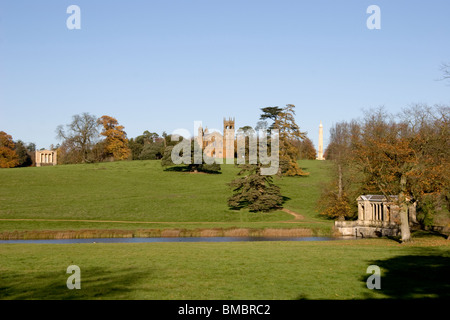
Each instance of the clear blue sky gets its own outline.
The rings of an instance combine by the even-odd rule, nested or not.
[[[99,117],[106,114],[115,117],[125,128],[129,137],[135,137],[145,130],[160,133],[182,128],[193,131],[193,122],[198,119],[211,128],[222,129],[222,117],[235,117],[237,126],[256,125],[262,107],[296,104],[297,122],[317,146],[319,121],[323,122],[326,145],[330,126],[334,123],[361,116],[361,109],[384,105],[389,111],[396,112],[413,103],[450,104],[450,84],[437,80],[442,76],[439,67],[442,62],[450,62],[450,0],[406,1],[355,0],[351,1],[222,0],[94,1],[71,0],[37,1],[2,1],[0,5],[0,130],[26,142],[35,142],[40,149],[58,143],[55,132],[57,125],[70,123],[72,115],[87,112]],[[69,30],[66,26],[67,6],[77,4],[81,10],[81,30]],[[366,27],[367,7],[374,4],[381,8],[381,30],[370,30]]]

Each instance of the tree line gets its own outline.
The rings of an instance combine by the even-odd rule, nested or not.
[[[429,106],[416,104],[397,114],[391,114],[383,108],[366,111],[362,119],[338,122],[330,129],[330,142],[325,152],[325,157],[333,163],[333,180],[325,187],[319,203],[319,210],[325,215],[334,219],[355,219],[357,216],[356,197],[362,194],[381,194],[387,197],[396,195],[400,212],[402,240],[407,241],[410,236],[408,216],[408,206],[416,203],[419,223],[423,226],[432,223],[434,215],[440,212],[448,212],[450,208],[450,107],[442,105]]]
[[[65,125],[59,125],[56,129],[57,138],[61,142],[50,146],[51,150],[57,151],[58,164],[70,164],[125,160],[158,160],[163,158],[165,153],[169,155],[167,148],[172,147],[176,144],[167,133],[163,132],[161,136],[157,133],[146,130],[139,136],[132,138],[128,138],[123,126],[113,117],[105,115],[99,118],[86,112],[81,114],[73,115],[71,122]],[[26,143],[20,140],[14,141],[12,137],[5,132],[0,131],[0,168],[25,167],[33,165],[32,152],[37,149],[34,143]],[[295,146],[298,150],[298,159],[315,159],[315,149],[310,139],[306,138],[302,141],[295,142]],[[244,126],[248,129],[252,127]]]
[[[0,168],[25,167],[32,165],[32,159],[29,153],[36,150],[36,145],[33,143],[29,143],[27,144],[20,140],[14,142],[12,136],[3,131],[0,131]]]

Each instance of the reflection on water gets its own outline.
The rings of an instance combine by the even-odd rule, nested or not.
[[[87,243],[144,243],[167,242],[234,242],[271,241],[328,241],[332,240],[355,239],[354,237],[171,237],[160,237],[158,238],[101,238],[79,239],[60,239],[38,240],[0,240],[0,244],[9,243],[20,243],[55,244],[64,244]]]

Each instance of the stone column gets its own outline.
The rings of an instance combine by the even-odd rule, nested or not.
[[[370,220],[370,203],[367,201],[365,201],[365,205],[364,220],[366,221]]]
[[[320,120],[319,131],[318,148],[318,155],[317,160],[324,160],[323,155],[323,126],[321,121]]]

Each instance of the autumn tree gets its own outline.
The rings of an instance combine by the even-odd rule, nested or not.
[[[420,203],[426,194],[440,194],[448,192],[449,178],[449,148],[450,144],[449,135],[449,108],[430,108],[422,106],[416,106],[403,114],[403,118],[397,120],[382,109],[368,112],[362,127],[360,140],[354,145],[354,164],[366,178],[365,189],[378,191],[387,197],[398,194],[398,200],[402,241],[408,241],[410,237],[408,207],[414,202]]]
[[[65,126],[59,125],[56,130],[58,139],[62,140],[60,154],[62,158],[61,161],[64,163],[82,163],[89,162],[89,155],[98,138],[98,126],[97,119],[95,116],[85,112],[80,115],[73,115],[71,123]]]
[[[281,208],[283,203],[283,196],[281,195],[280,188],[273,183],[273,177],[269,175],[261,175],[261,163],[257,164],[246,164],[240,166],[241,170],[238,174],[240,177],[232,181],[229,185],[233,191],[233,195],[228,200],[228,204],[230,208],[237,210],[237,209],[246,208],[250,211],[255,212],[261,211],[265,212]]]
[[[105,137],[105,155],[108,157],[112,157],[116,160],[125,160],[129,158],[131,154],[131,150],[128,146],[128,140],[126,134],[124,130],[124,126],[120,125],[116,119],[110,116],[104,115],[97,120],[97,124],[103,127],[102,131],[100,134]]]
[[[447,211],[447,223],[450,222],[450,218],[448,214],[450,206],[450,107],[441,105],[430,107],[426,105],[415,105],[407,109],[400,115],[405,127],[403,134],[409,136],[411,147],[414,151],[417,161],[408,176],[408,188],[412,198],[416,199],[419,213],[424,213],[430,209],[436,213],[439,211]]]
[[[299,149],[295,146],[295,142],[298,141],[303,140],[306,136],[305,132],[300,131],[299,127],[295,121],[295,117],[294,105],[288,104],[278,115],[273,125],[273,129],[277,129],[279,132],[279,155],[280,171],[282,175],[291,176],[301,176],[308,175],[297,165],[297,160],[299,157]]]
[[[316,159],[317,155],[317,152],[314,146],[312,141],[306,135],[303,140],[294,140],[293,142],[299,150],[299,158],[297,159],[303,159],[312,160]]]
[[[0,131],[0,168],[9,168],[16,167],[19,163],[18,155],[16,154],[15,149],[15,145],[12,139],[11,135],[9,135],[5,132],[4,131]]]
[[[353,218],[356,213],[354,201],[359,191],[357,184],[359,175],[355,173],[351,164],[352,158],[352,149],[353,145],[360,137],[360,125],[355,121],[348,122],[344,121],[336,124],[330,129],[330,142],[325,152],[326,157],[333,167],[332,176],[330,182],[323,186],[321,195],[318,202],[318,206],[321,214],[338,220]]]
[[[407,138],[401,135],[402,126],[392,121],[387,121],[389,115],[382,109],[374,111],[369,111],[366,115],[361,132],[361,139],[355,144],[354,157],[354,165],[358,167],[366,179],[366,188],[371,189],[383,194],[386,198],[390,199],[392,195],[398,195],[398,204],[400,208],[400,224],[402,241],[409,241],[410,237],[410,233],[408,215],[408,201],[406,185],[407,183],[407,175],[412,169],[416,160],[412,149]]]

